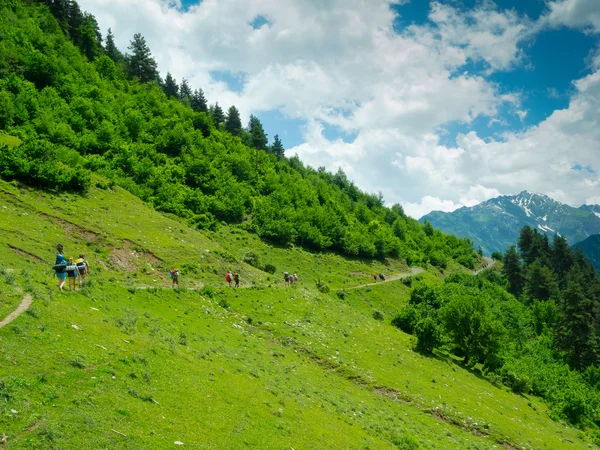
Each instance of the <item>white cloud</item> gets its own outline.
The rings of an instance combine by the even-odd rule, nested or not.
[[[193,87],[203,87],[210,102],[218,101],[224,108],[235,103],[246,119],[250,113],[277,109],[289,117],[305,120],[304,143],[290,150],[308,163],[335,171],[340,166],[360,187],[372,192],[381,191],[389,203],[402,202],[410,215],[418,216],[432,209],[450,210],[484,200],[501,193],[513,193],[525,189],[557,194],[574,203],[597,195],[599,187],[592,175],[570,170],[574,162],[600,170],[598,124],[598,72],[577,82],[569,108],[557,112],[537,126],[518,134],[508,133],[499,140],[483,140],[474,132],[458,136],[456,146],[443,145],[438,131],[450,122],[468,122],[485,115],[490,124],[505,120],[498,112],[507,109],[524,121],[527,112],[521,108],[520,97],[487,80],[492,71],[505,71],[523,63],[522,45],[544,24],[596,27],[594,12],[599,1],[570,0],[549,3],[548,14],[537,25],[511,11],[501,11],[490,1],[483,1],[468,12],[440,2],[432,2],[427,25],[411,25],[397,33],[393,27],[395,16],[387,0],[331,0],[324,2],[301,0],[247,0],[241,8],[239,0],[205,0],[185,12],[159,0],[80,0],[81,7],[95,14],[102,28],[112,27],[119,47],[125,49],[134,33],[144,34],[164,74],[168,69],[177,79],[188,78]],[[226,71],[243,76],[244,84],[241,92],[231,92],[225,83],[214,81],[210,71]],[[352,142],[326,139],[323,124],[332,125],[356,135]],[[468,61],[483,63],[486,71],[480,74],[464,72]],[[249,23],[259,14],[269,22],[256,31]]]
[[[550,25],[555,26],[566,26],[576,28],[585,28],[596,33],[600,32],[600,2],[597,0],[556,0],[548,4],[549,11],[545,18]]]

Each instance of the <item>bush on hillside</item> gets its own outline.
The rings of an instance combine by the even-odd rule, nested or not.
[[[421,320],[421,314],[419,310],[413,305],[409,304],[404,307],[394,318],[390,323],[406,333],[413,334],[415,329],[416,324]]]

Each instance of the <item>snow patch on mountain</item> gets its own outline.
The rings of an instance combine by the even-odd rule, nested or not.
[[[538,224],[537,227],[543,231],[548,232],[554,232],[554,230],[548,226],[544,225],[542,225]]]

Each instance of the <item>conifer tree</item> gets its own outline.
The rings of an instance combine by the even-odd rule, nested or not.
[[[225,122],[225,130],[231,134],[235,136],[241,136],[242,128],[242,124],[240,116],[239,111],[236,107],[232,105],[228,110],[227,115]]]
[[[181,100],[188,99],[192,97],[193,93],[191,88],[187,79],[183,78],[181,84],[179,91],[179,96]]]
[[[504,257],[504,265],[503,272],[507,279],[509,284],[508,291],[516,296],[520,295],[523,288],[523,278],[521,264],[515,246],[511,246],[507,251]]]
[[[83,24],[80,28],[80,42],[79,46],[84,55],[85,55],[89,61],[93,61],[102,54],[102,38],[97,21],[93,15],[85,14]]]
[[[285,150],[281,141],[277,133],[274,137],[274,139],[273,143],[271,147],[271,151],[278,159],[282,159],[284,155]]]
[[[217,101],[215,104],[210,107],[209,112],[209,113],[213,119],[215,126],[220,127],[223,122],[225,121],[225,117],[224,113],[222,109],[219,105]]]
[[[566,286],[566,275],[570,270],[573,263],[573,252],[569,247],[565,238],[557,234],[554,237],[551,250],[552,258],[552,263],[555,272],[558,278],[559,285],[564,289]]]
[[[146,43],[145,38],[140,33],[136,33],[128,48],[132,53],[128,60],[129,76],[138,78],[140,82],[145,83],[158,80],[157,64],[153,57],[149,48]]]
[[[170,98],[175,97],[177,98],[179,95],[179,88],[176,81],[168,71],[163,86],[163,90],[166,96]]]
[[[561,349],[567,351],[571,365],[579,369],[583,368],[598,362],[599,341],[593,313],[593,302],[585,296],[582,286],[584,282],[582,274],[575,270],[571,270],[567,276],[567,286],[558,305],[561,316],[557,332],[557,341]]]
[[[261,150],[267,150],[268,140],[267,136],[265,133],[262,124],[259,119],[255,116],[251,114],[248,129],[251,139],[251,146],[256,149]]]
[[[191,96],[190,103],[192,108],[195,112],[199,112],[208,113],[208,107],[207,102],[202,89],[200,88],[195,90],[192,97]]]
[[[123,56],[116,46],[114,40],[114,36],[112,32],[111,28],[109,28],[106,38],[105,52],[107,56],[117,64],[123,62]]]

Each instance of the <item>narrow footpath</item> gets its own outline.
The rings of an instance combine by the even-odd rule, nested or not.
[[[0,323],[0,329],[9,324],[27,310],[32,303],[32,295],[26,294],[16,310],[11,313],[4,319]]]

